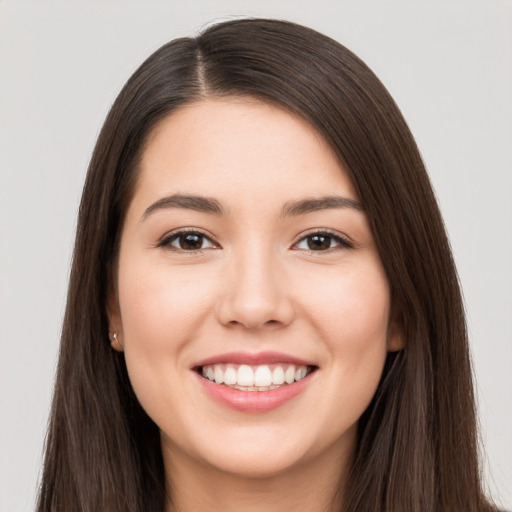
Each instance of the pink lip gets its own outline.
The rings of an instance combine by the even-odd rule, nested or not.
[[[311,381],[314,374],[310,374],[300,381],[267,391],[242,391],[218,384],[202,377],[199,372],[194,371],[197,378],[209,396],[222,405],[235,410],[245,412],[266,412],[283,405],[304,391]],[[311,362],[282,353],[270,351],[256,353],[240,352],[231,352],[209,357],[199,361],[193,365],[192,369],[197,370],[204,365],[223,364],[240,364],[255,365],[279,363],[290,364],[298,366],[316,366]]]
[[[265,391],[244,391],[233,389],[224,385],[217,384],[214,382],[204,378],[196,372],[194,373],[205,391],[215,400],[222,405],[234,410],[249,413],[260,413],[269,411],[277,408],[283,405],[304,391],[311,381],[315,373],[310,374],[300,381],[271,390]]]
[[[256,365],[278,363],[286,363],[301,366],[316,366],[312,362],[304,360],[282,353],[270,351],[257,353],[237,352],[232,352],[218,355],[207,358],[198,362],[192,366],[196,368],[202,366],[216,364],[239,364]]]

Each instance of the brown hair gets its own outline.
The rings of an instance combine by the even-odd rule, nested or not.
[[[39,501],[38,511],[95,511],[162,512],[167,498],[158,428],[140,407],[130,385],[123,356],[110,349],[106,311],[107,292],[115,267],[119,237],[137,177],[138,161],[149,133],[158,121],[185,104],[214,96],[246,95],[277,104],[303,117],[327,140],[348,170],[369,218],[392,292],[393,300],[401,315],[406,341],[405,349],[389,355],[377,393],[360,420],[357,456],[346,485],[343,505],[335,505],[344,512],[367,511],[455,511],[492,511],[481,491],[472,378],[463,307],[456,271],[440,213],[417,147],[400,112],[382,84],[362,61],[340,44],[308,28],[278,20],[244,19],[214,25],[195,38],[180,38],[165,45],[146,60],[125,85],[109,113],[94,150],[82,196]]]

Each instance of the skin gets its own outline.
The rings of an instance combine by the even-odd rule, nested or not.
[[[372,399],[380,378],[387,352],[402,348],[401,329],[393,314],[389,287],[365,212],[353,207],[332,207],[302,214],[282,216],[282,209],[292,201],[336,195],[358,201],[353,184],[337,157],[310,125],[280,108],[247,98],[207,99],[182,108],[162,121],[151,133],[141,162],[139,178],[122,233],[116,291],[110,298],[109,315],[112,331],[119,333],[114,348],[124,351],[130,379],[141,404],[160,429],[163,455],[170,495],[169,511],[329,510],[338,484],[343,480],[353,460],[358,419]],[[272,411],[256,413],[236,411],[217,403],[204,391],[192,366],[202,359],[232,351],[255,353],[274,350],[312,362],[317,367],[305,389],[296,397]],[[226,210],[222,215],[176,207],[146,209],[173,193],[213,198]],[[198,250],[187,250],[168,234],[187,228],[206,234]],[[310,250],[307,236],[327,230],[334,234],[321,249]]]

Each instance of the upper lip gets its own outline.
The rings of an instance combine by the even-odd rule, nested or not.
[[[267,351],[256,353],[242,352],[232,352],[216,355],[200,360],[193,365],[194,368],[201,367],[206,365],[221,364],[237,364],[258,365],[278,363],[283,363],[292,364],[300,366],[315,366],[315,364],[309,361],[286,354],[272,351]]]

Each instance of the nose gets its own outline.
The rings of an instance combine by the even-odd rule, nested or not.
[[[242,326],[247,329],[255,330],[265,328],[271,328],[278,329],[290,324],[293,320],[295,314],[288,284],[277,257],[270,252],[260,248],[248,248],[244,253],[234,256],[229,262],[229,267],[222,279],[221,296],[217,309],[217,314],[219,322],[226,326]]]

